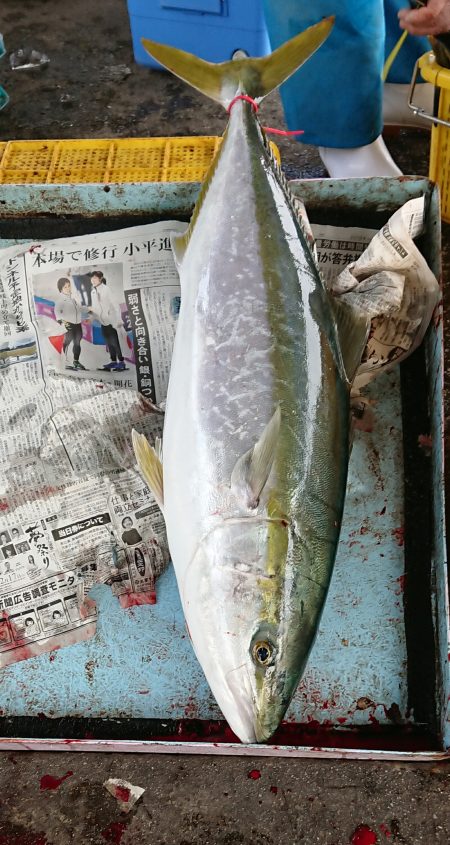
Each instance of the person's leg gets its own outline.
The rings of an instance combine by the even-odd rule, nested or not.
[[[381,73],[384,57],[384,33],[383,0],[341,0],[338,4],[333,0],[317,0],[313,3],[306,3],[302,0],[264,0],[264,11],[272,50],[325,16],[336,15],[334,26],[329,36],[316,52],[280,89],[287,125],[290,130],[303,129],[302,143],[342,148],[365,145],[375,140],[381,131],[382,86]]]
[[[125,369],[124,357],[121,350],[120,343],[117,331],[111,324],[107,326],[102,326],[102,332],[106,342],[111,360],[111,369]]]
[[[81,351],[81,347],[82,329],[81,324],[77,324],[73,326],[72,334],[73,332],[73,352],[74,362],[78,362],[80,355]]]
[[[63,352],[66,356],[68,348],[70,344],[73,340],[73,324],[66,323],[66,330],[65,335],[63,341]]]
[[[124,358],[121,350],[120,343],[117,330],[111,325],[109,334],[111,345],[112,343],[115,349],[115,354],[119,362],[123,364],[124,362]]]
[[[392,160],[381,138],[382,120],[382,87],[381,74],[383,65],[385,32],[384,27],[383,0],[341,0],[337,7],[333,0],[317,0],[311,5],[299,0],[264,0],[265,16],[272,50],[324,16],[336,14],[335,25],[328,39],[306,63],[280,89],[288,129],[304,129],[301,142],[317,145],[322,158],[332,177],[384,175],[399,175],[400,171]]]
[[[116,363],[117,359],[117,351],[116,347],[112,333],[114,330],[112,325],[102,325],[101,329],[107,347],[110,358],[113,363]]]
[[[80,324],[75,324],[73,330],[73,345],[74,367],[80,370],[86,370],[85,366],[81,364],[79,360],[81,351],[82,325]]]

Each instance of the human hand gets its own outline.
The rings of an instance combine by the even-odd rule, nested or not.
[[[411,35],[436,35],[450,31],[450,0],[428,0],[428,4],[420,8],[414,10],[405,8],[399,11],[398,15],[400,28],[407,30]]]

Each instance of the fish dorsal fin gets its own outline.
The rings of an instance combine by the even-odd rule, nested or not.
[[[143,477],[161,510],[163,510],[164,499],[163,492],[163,474],[161,444],[160,438],[156,439],[154,448],[150,445],[146,437],[132,429],[132,442],[134,451],[139,469]]]
[[[231,475],[231,488],[240,500],[244,499],[247,507],[254,510],[258,505],[260,496],[269,476],[273,463],[279,438],[281,422],[281,411],[278,407],[255,445],[238,459]]]
[[[352,384],[361,361],[362,356],[368,340],[371,322],[370,318],[361,311],[351,307],[330,294],[329,296],[336,323],[340,349],[345,378],[349,385]]]
[[[237,94],[244,93],[259,102],[268,94],[296,71],[320,46],[327,37],[333,26],[334,18],[329,17],[308,28],[275,50],[271,55],[260,58],[240,57],[229,61],[216,64],[201,59],[194,55],[173,47],[142,38],[142,43],[146,51],[163,66],[195,88],[227,108]]]

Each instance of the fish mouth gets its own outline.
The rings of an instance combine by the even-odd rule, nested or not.
[[[250,708],[242,708],[242,703],[240,708],[232,714],[230,713],[227,720],[231,729],[238,737],[241,743],[248,744],[259,744],[267,742],[273,735],[277,729],[282,717],[280,713],[280,721],[276,718],[270,720],[261,718],[259,712],[250,712]]]
[[[250,675],[246,665],[242,664],[228,672],[225,679],[225,685],[227,697],[223,700],[216,694],[219,705],[222,709],[230,727],[242,743],[253,744],[258,742],[255,727],[255,704]]]
[[[236,729],[232,727],[233,732],[237,735],[241,743],[247,745],[254,745],[259,743],[259,741],[255,732],[256,731],[248,731],[248,728],[244,733],[241,729],[238,733],[237,727]]]
[[[277,680],[274,685],[270,685],[263,690],[258,702],[254,722],[254,728],[257,743],[264,743],[271,739],[279,727],[284,718],[297,684],[297,678],[291,676],[284,670],[278,674]]]
[[[249,744],[259,744],[267,742],[277,730],[286,712],[296,685],[292,678],[287,678],[285,671],[278,675],[276,684],[269,683],[258,693],[252,673],[246,662],[231,670],[225,675],[224,682],[220,690],[213,691],[230,727],[242,743]]]
[[[260,742],[257,732],[257,728],[254,722],[249,721],[240,713],[233,716],[229,715],[227,719],[229,726],[233,732],[238,738],[241,743],[246,744],[256,744]]]
[[[279,726],[282,716],[280,716],[280,720],[275,720],[270,723],[264,720],[257,718],[254,725],[254,731],[257,744],[264,743],[271,739],[271,738]]]
[[[240,718],[234,719],[230,718],[228,722],[231,729],[243,744],[261,744],[267,742],[273,735],[279,726],[278,722],[270,726],[261,722],[256,718],[251,725]]]
[[[255,726],[255,740],[257,744],[266,743],[272,736],[276,729],[276,728],[271,730],[260,728],[259,726]]]

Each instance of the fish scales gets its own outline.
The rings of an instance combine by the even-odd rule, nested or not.
[[[280,48],[270,58],[211,65],[167,46],[145,42],[152,55],[188,81],[232,109],[220,151],[204,183],[187,234],[172,241],[179,266],[182,298],[171,367],[164,431],[163,470],[149,449],[137,452],[138,461],[150,485],[163,474],[164,510],[169,544],[192,644],[213,692],[231,727],[244,742],[263,741],[273,733],[283,716],[304,669],[318,627],[333,568],[344,501],[349,449],[349,390],[350,380],[335,316],[285,182],[275,164],[250,102],[233,97],[241,92],[261,98],[300,64],[299,51],[309,56],[330,29],[330,22],[322,22]],[[361,355],[367,334],[366,322],[355,327],[350,319],[344,324]]]
[[[222,486],[228,485],[234,465],[242,453],[251,448],[280,403],[283,410],[283,448],[277,452],[276,465],[284,483],[279,484],[279,508],[294,519],[305,492],[301,488],[309,486],[319,512],[322,501],[327,511],[336,498],[332,483],[323,484],[336,465],[332,455],[336,439],[345,447],[347,432],[347,390],[343,390],[336,404],[336,430],[327,426],[326,439],[316,425],[329,409],[329,395],[339,378],[338,369],[323,329],[311,313],[308,299],[312,295],[322,296],[322,285],[305,244],[290,201],[274,173],[274,165],[247,102],[236,103],[211,181],[205,187],[203,202],[181,267],[182,303],[171,369],[178,377],[172,378],[167,404],[183,410],[182,438],[171,432],[180,425],[178,409],[167,415],[164,441],[174,443],[164,460],[165,489],[170,492],[170,507],[186,514],[185,524],[200,523],[204,529],[184,537],[182,525],[176,526],[172,545],[180,543],[193,554],[200,536],[220,518],[249,514],[245,504],[229,497],[224,509]],[[180,463],[188,451],[191,491],[202,490],[201,505],[178,484]],[[319,456],[310,441],[311,427],[322,444]],[[252,141],[258,152],[252,156]]]

